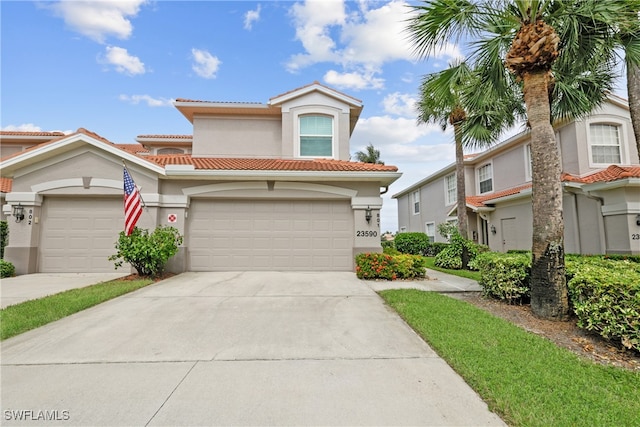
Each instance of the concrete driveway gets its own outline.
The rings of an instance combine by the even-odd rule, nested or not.
[[[226,272],[218,273],[185,273],[3,342],[1,349],[1,404],[3,425],[263,425],[505,425],[456,373],[427,346],[394,312],[387,308],[375,292],[352,273]]]

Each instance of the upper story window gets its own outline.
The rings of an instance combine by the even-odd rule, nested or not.
[[[610,164],[621,163],[621,143],[619,126],[610,124],[590,124],[590,137],[591,159],[593,164]]]
[[[157,150],[157,154],[184,154],[184,150],[175,148],[162,148]]]
[[[456,175],[452,174],[445,177],[445,204],[450,205],[456,203],[457,199],[457,188]]]
[[[533,176],[532,171],[532,161],[531,146],[532,145],[528,144],[525,147],[525,177],[526,181],[531,181]]]
[[[420,191],[418,190],[419,191],[415,191],[412,193],[413,213],[415,214],[419,214],[420,212]]]
[[[300,152],[300,156],[307,157],[333,157],[333,117],[317,115],[306,115],[299,118]]]
[[[492,179],[492,166],[490,163],[479,168],[478,171],[479,193],[482,194],[493,190]]]

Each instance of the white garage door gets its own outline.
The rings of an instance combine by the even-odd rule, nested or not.
[[[287,270],[310,271],[332,270],[349,271],[353,269],[353,216],[349,201],[241,201],[193,200],[189,209],[188,242],[190,269],[194,271],[253,270]]]
[[[106,258],[115,253],[115,244],[118,238],[118,233],[123,230],[123,203],[122,198],[101,198],[83,199],[61,198],[44,198],[41,231],[41,242],[39,250],[39,272],[115,272],[114,263]]]

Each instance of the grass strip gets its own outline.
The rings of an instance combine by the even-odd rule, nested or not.
[[[425,257],[426,261],[426,267],[430,269],[462,277],[478,281],[480,280],[480,271],[461,270],[445,269],[446,268],[437,267],[435,264],[435,257]]]
[[[26,301],[18,304],[12,305],[0,310],[0,340],[4,340],[91,307],[124,294],[134,291],[154,282],[150,279],[142,279],[138,280],[115,280],[77,289],[73,289],[38,299]]]
[[[640,426],[640,373],[595,364],[585,360],[545,339],[494,316],[468,303],[435,293],[412,290],[391,290],[380,292],[382,297],[470,385],[505,422],[512,426],[613,426]]]

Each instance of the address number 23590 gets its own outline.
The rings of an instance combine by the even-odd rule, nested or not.
[[[377,231],[369,230],[360,230],[356,231],[356,237],[376,237],[378,236],[378,232]]]

